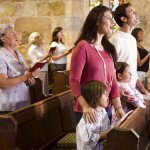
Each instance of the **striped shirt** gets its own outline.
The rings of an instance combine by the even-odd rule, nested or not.
[[[101,107],[97,107],[96,110],[97,115],[98,119],[98,120],[97,124],[94,124],[86,123],[83,117],[81,119],[77,126],[76,131],[77,146],[77,150],[99,150],[103,149],[103,147],[100,143],[99,145],[100,134],[101,132],[109,129],[110,127],[110,122],[105,109]]]

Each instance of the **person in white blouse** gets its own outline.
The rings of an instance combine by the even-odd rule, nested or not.
[[[30,34],[29,38],[29,42],[30,46],[28,50],[28,55],[30,59],[30,66],[32,67],[36,62],[43,61],[43,57],[44,58],[50,54],[46,54],[46,53],[42,46],[42,42],[40,34],[38,32],[34,32]],[[46,63],[43,68],[42,68],[40,73],[39,73],[37,77],[41,79],[42,83],[43,94],[48,95],[49,93],[48,77],[48,64]]]
[[[82,94],[85,98],[86,99],[88,104],[93,108],[94,108],[97,115],[97,123],[91,123],[87,122],[87,116],[85,116],[83,115],[76,128],[77,149],[78,150],[101,150],[103,149],[103,145],[99,143],[99,140],[102,141],[106,138],[108,131],[109,133],[110,127],[110,121],[108,117],[107,113],[105,109],[108,105],[108,95],[106,91],[107,87],[106,86],[103,82],[99,81],[90,81],[81,85],[81,90]]]
[[[56,47],[56,51],[54,56],[52,58],[54,62],[56,69],[56,71],[61,71],[66,70],[67,64],[67,60],[66,56],[72,52],[71,50],[67,50],[67,49],[62,39],[63,37],[63,28],[61,27],[56,27],[53,32],[52,35],[52,40],[50,44],[50,47]]]

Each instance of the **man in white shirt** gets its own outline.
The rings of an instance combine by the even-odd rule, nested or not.
[[[135,10],[131,5],[130,3],[126,3],[117,7],[116,11],[114,13],[114,18],[117,24],[120,26],[120,30],[116,32],[110,37],[110,41],[116,48],[118,59],[117,61],[121,62],[125,62],[130,65],[132,73],[131,85],[138,88],[142,94],[148,94],[148,92],[144,87],[142,83],[138,78],[137,71],[137,46],[135,38],[131,35],[131,33],[135,26],[140,23],[138,15]],[[131,102],[132,101],[132,97],[126,95],[127,101]],[[123,96],[125,96],[124,94]]]

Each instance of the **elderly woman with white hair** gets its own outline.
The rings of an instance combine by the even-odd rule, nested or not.
[[[4,114],[26,106],[30,104],[29,90],[28,85],[32,85],[36,82],[35,81],[33,77],[39,72],[39,69],[33,72],[28,72],[28,68],[26,64],[22,55],[16,50],[16,46],[18,46],[18,41],[17,34],[12,25],[1,24],[0,27],[0,48],[1,46],[0,53],[0,90],[1,88],[0,97],[0,114]]]
[[[42,42],[40,34],[38,32],[34,32],[30,34],[29,38],[29,42],[30,46],[28,50],[28,55],[30,59],[30,65],[33,66],[36,62],[43,61],[43,58],[47,58],[51,56],[51,54],[46,55],[46,53],[42,46]],[[37,77],[41,79],[42,83],[42,86],[43,94],[47,95],[49,94],[48,75],[48,64],[46,63],[43,68],[42,68],[40,73],[39,73]]]

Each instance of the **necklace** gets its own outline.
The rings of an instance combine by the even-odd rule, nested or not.
[[[107,80],[107,76],[106,65],[105,61],[103,57],[97,49],[95,48],[103,63],[104,73],[104,77],[106,83]]]
[[[93,45],[94,47],[97,52],[103,63],[104,73],[104,77],[105,83],[108,87],[109,85],[110,90],[111,89],[114,75],[114,72],[113,72],[110,83],[108,82],[107,77],[107,70],[106,63],[103,57],[100,53],[96,48],[94,44]],[[110,54],[110,56],[111,56],[111,55]]]
[[[10,53],[12,54],[13,61],[14,60],[20,64],[22,65],[23,64],[20,60],[17,52],[15,50],[14,53]]]

